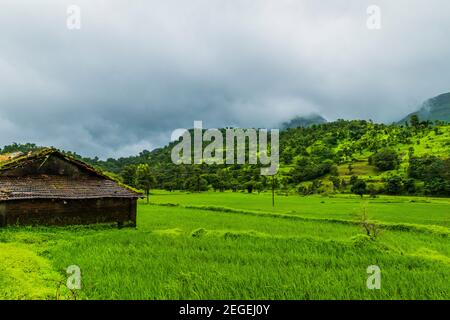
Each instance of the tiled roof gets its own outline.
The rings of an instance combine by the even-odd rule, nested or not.
[[[104,198],[138,198],[140,195],[120,186],[116,182],[98,177],[90,177],[74,179],[65,176],[49,175],[35,175],[37,176],[14,177],[8,176],[0,177],[0,201],[9,200],[32,199],[81,199]]]
[[[0,159],[0,201],[26,199],[71,199],[104,198],[110,197],[117,198],[138,198],[143,196],[138,191],[124,184],[107,174],[83,162],[52,148],[46,148],[35,152],[24,154],[7,155]],[[87,173],[85,177],[79,178],[73,178],[62,175],[48,175],[42,174],[19,176],[4,174],[9,170],[16,168],[21,168],[32,165],[33,161],[47,160],[50,156],[57,157],[80,168],[82,170]]]

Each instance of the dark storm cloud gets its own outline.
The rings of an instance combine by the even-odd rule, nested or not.
[[[284,0],[224,1],[213,0],[175,1],[19,1],[1,1],[0,11],[0,145],[28,141],[73,150],[86,155],[113,156],[130,154],[166,144],[173,129],[192,126],[194,120],[203,120],[205,126],[212,127],[231,125],[271,127],[296,115],[317,112],[331,120],[339,118],[370,118],[377,121],[394,121],[418,106],[422,100],[447,91],[450,78],[450,44],[447,40],[450,27],[449,1],[375,1],[381,8],[382,30],[370,31],[366,26],[366,9],[373,1],[316,1]],[[71,3],[81,7],[82,29],[70,32],[66,27],[66,9]]]

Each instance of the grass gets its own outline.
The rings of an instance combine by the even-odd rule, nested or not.
[[[27,249],[25,246],[14,244],[0,244],[0,297],[4,299],[49,299],[55,296],[55,286],[51,285],[58,283],[61,279],[60,275],[52,269],[50,262],[39,256],[32,250]]]
[[[449,299],[450,257],[449,219],[450,203],[448,199],[411,198],[405,197],[383,197],[371,200],[347,196],[331,197],[277,197],[276,207],[272,209],[269,194],[215,193],[190,194],[157,192],[152,198],[152,204],[139,203],[138,229],[117,229],[104,226],[53,228],[14,227],[0,230],[0,267],[7,272],[0,273],[0,299],[55,299],[58,286],[65,280],[67,266],[75,264],[82,268],[83,283],[79,297],[86,299]],[[377,240],[371,240],[355,222],[359,212],[365,207],[371,219],[377,220],[383,231]],[[382,290],[368,290],[366,286],[367,275],[366,270],[369,265],[379,265],[382,271]],[[72,298],[65,291],[62,298]]]
[[[152,202],[157,203],[169,203],[185,205],[192,205],[217,206],[238,209],[268,211],[281,213],[298,214],[304,216],[311,217],[345,219],[353,219],[361,212],[361,208],[366,205],[370,208],[371,219],[395,223],[410,223],[430,225],[437,225],[450,227],[450,199],[438,198],[384,196],[373,199],[367,197],[362,200],[356,195],[338,195],[330,197],[316,196],[301,197],[297,196],[277,196],[275,209],[271,205],[271,194],[265,193],[248,195],[240,193],[225,193],[216,192],[202,193],[193,195],[188,193],[178,192],[167,193],[162,191],[153,197]]]

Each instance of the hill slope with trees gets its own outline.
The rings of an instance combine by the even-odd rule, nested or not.
[[[307,195],[317,193],[353,193],[361,195],[395,194],[450,196],[450,125],[440,122],[421,121],[417,116],[413,116],[409,125],[393,125],[378,124],[363,120],[347,121],[343,120],[307,127],[288,128],[280,133],[280,170],[274,178],[261,176],[258,165],[176,165],[171,162],[171,150],[175,141],[162,148],[151,151],[144,150],[136,156],[114,159],[101,160],[97,158],[84,158],[72,152],[67,153],[113,174],[129,185],[142,188],[142,181],[151,181],[146,184],[146,189],[157,188],[172,190],[204,191],[210,189],[218,191],[230,190],[234,191],[257,192],[274,188],[282,193]],[[40,148],[33,144],[14,144],[0,149],[0,153],[35,150]],[[147,165],[143,172],[142,165]],[[144,178],[142,172],[149,176]]]
[[[403,123],[407,121],[414,115],[418,116],[420,119],[432,121],[440,120],[443,121],[450,121],[450,93],[445,93],[424,102],[419,110],[415,112],[410,114],[399,122]]]

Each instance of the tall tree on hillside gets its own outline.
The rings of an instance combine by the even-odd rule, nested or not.
[[[128,165],[124,166],[120,174],[125,184],[132,186],[133,186],[135,182],[135,178],[137,167],[134,165]]]
[[[147,202],[148,204],[149,202],[149,197],[150,189],[155,185],[156,181],[155,177],[149,165],[147,164],[141,164],[137,166],[135,178],[136,180],[136,186],[144,190],[146,194]]]
[[[420,121],[418,115],[412,115],[410,118],[410,120],[411,126],[417,129],[420,125]]]
[[[399,157],[395,151],[391,149],[386,148],[372,155],[369,159],[369,164],[376,166],[379,170],[384,171],[392,170],[396,168],[398,166],[399,162]]]

